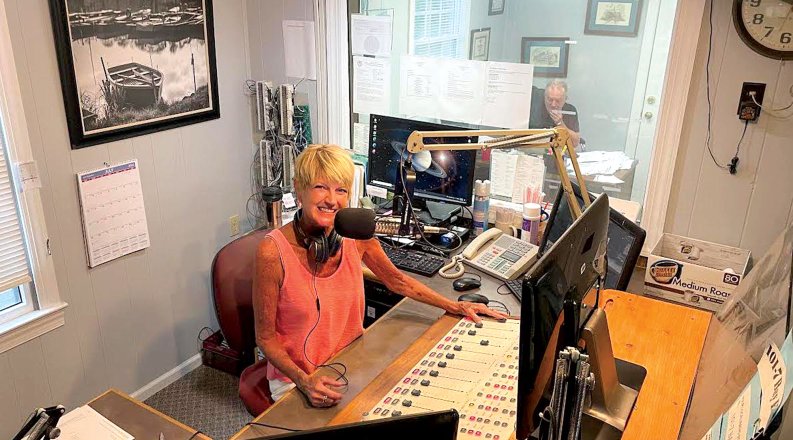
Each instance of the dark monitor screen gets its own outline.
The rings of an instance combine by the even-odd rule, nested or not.
[[[407,153],[406,144],[409,135],[414,131],[460,130],[464,128],[371,114],[370,119],[370,130],[367,171],[367,184],[393,191],[396,183],[401,161],[409,155],[412,157],[412,169],[416,171],[415,196],[424,199],[468,206],[472,203],[472,199],[476,154],[476,150],[454,151],[426,151],[414,154]],[[442,138],[438,142],[447,143],[475,143],[479,140],[477,136],[470,137]]]
[[[604,287],[609,289],[626,290],[646,237],[646,232],[640,227],[612,208],[609,215],[607,257],[608,269]],[[540,248],[545,252],[550,248],[573,223],[567,199],[561,186],[558,191]],[[575,195],[580,206],[584,207],[584,203],[579,186],[571,181]],[[594,200],[594,196],[590,194],[590,200]]]
[[[539,412],[544,409],[547,398],[545,391],[552,374],[558,351],[567,346],[576,346],[583,326],[597,302],[596,295],[590,295],[599,275],[596,264],[603,264],[602,258],[606,252],[609,211],[608,198],[605,194],[598,197],[561,236],[529,271],[524,279],[521,307],[521,319],[518,382],[518,438],[525,438],[537,425]]]
[[[350,439],[375,440],[403,440],[415,437],[442,440],[456,440],[459,415],[456,410],[443,411],[388,418],[322,428],[272,436],[263,437],[259,439],[327,440],[346,440]]]

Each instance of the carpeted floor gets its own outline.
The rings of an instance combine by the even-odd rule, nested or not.
[[[238,378],[215,369],[202,365],[149,398],[144,403],[191,427],[200,430],[215,440],[227,440],[253,418],[247,411],[238,396]]]

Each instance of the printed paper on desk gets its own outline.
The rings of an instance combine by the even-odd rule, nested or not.
[[[350,27],[351,31],[352,55],[390,56],[392,44],[392,17],[388,16],[371,16],[356,14],[352,14]]]
[[[391,98],[391,70],[390,59],[377,59],[360,56],[354,56],[353,61],[354,76],[353,93],[353,109],[355,113],[374,114],[390,114]]]
[[[353,123],[353,149],[356,154],[364,155],[368,155],[368,146],[370,130],[370,125],[366,123]]]
[[[89,406],[86,405],[75,409],[61,417],[57,426],[62,430],[58,440],[85,440],[94,439],[117,440],[134,440],[134,437],[104,417]]]
[[[518,155],[505,151],[491,150],[490,168],[491,188],[491,195],[505,197],[511,200],[513,195],[515,174],[518,161]]]
[[[314,21],[283,20],[283,29],[285,64],[285,70],[286,76],[295,78],[316,80],[315,42]]]
[[[486,81],[483,125],[507,128],[526,128],[529,124],[534,65],[528,64],[494,62],[486,62]]]
[[[81,213],[89,267],[93,267],[120,257],[146,248],[150,245],[142,190],[137,159],[129,162],[77,174]]]
[[[725,440],[744,440],[752,438],[753,433],[760,428],[757,424],[759,419],[760,403],[760,395],[761,391],[759,374],[756,374],[738,398],[730,408],[724,415],[722,421],[721,438]]]

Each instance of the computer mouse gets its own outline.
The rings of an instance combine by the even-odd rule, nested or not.
[[[453,287],[455,291],[466,291],[478,288],[481,286],[481,282],[478,279],[469,277],[465,277],[457,279],[453,283]]]
[[[486,305],[489,303],[489,299],[483,295],[475,293],[467,293],[458,297],[458,301],[472,302],[477,303],[481,303]]]

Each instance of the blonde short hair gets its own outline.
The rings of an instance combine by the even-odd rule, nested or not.
[[[295,162],[295,185],[297,190],[304,190],[317,181],[324,179],[343,185],[347,188],[351,188],[354,175],[354,164],[349,154],[339,146],[330,144],[312,144],[299,154]]]

